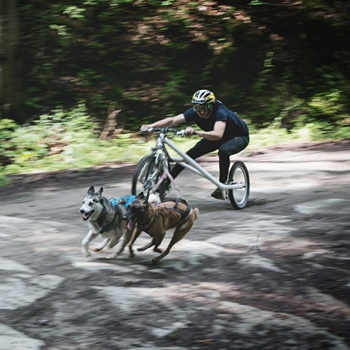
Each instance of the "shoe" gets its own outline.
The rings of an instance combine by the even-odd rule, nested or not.
[[[218,199],[223,200],[225,199],[223,195],[222,190],[220,188],[216,188],[211,194],[211,197]]]

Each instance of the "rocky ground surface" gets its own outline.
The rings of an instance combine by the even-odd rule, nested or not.
[[[141,252],[132,260],[125,251],[116,261],[106,261],[107,250],[86,258],[81,255],[80,244],[88,229],[78,210],[89,186],[102,187],[107,198],[129,194],[134,165],[111,165],[82,172],[76,171],[13,177],[13,183],[0,188],[0,248],[0,350],[92,350],[123,349],[158,350],[299,349],[349,349],[350,343],[350,151],[350,140],[340,142],[308,143],[266,148],[249,156],[235,157],[247,163],[251,178],[251,198],[245,210],[233,210],[229,202],[211,199],[212,184],[185,170],[175,181],[192,206],[200,208],[200,217],[190,232],[159,265],[153,266],[150,261],[156,254],[152,250]],[[201,164],[217,176],[217,157],[202,158]],[[149,238],[144,233],[136,243],[136,247],[148,242]]]

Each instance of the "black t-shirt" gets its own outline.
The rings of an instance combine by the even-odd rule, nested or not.
[[[226,122],[226,126],[223,138],[228,139],[232,138],[236,136],[249,136],[249,131],[247,126],[245,122],[241,119],[233,112],[226,107],[222,102],[216,100],[213,109],[211,116],[208,118],[200,118],[196,112],[191,107],[183,113],[186,121],[189,124],[194,123],[198,125],[202,130],[206,131],[210,131],[214,129],[214,124],[218,121],[222,121]]]

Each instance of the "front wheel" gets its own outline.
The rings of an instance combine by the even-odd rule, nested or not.
[[[240,161],[235,161],[230,170],[228,179],[230,184],[237,184],[242,186],[236,189],[228,190],[228,193],[231,204],[235,209],[241,209],[245,208],[248,202],[250,189],[250,183],[249,174],[247,169],[244,163]]]
[[[156,164],[156,159],[155,155],[149,155],[142,158],[137,165],[134,172],[132,180],[132,184],[131,195],[137,195],[142,192],[146,195],[147,192],[153,192],[153,185],[157,184],[163,172],[160,167],[160,163]],[[163,200],[165,196],[165,191],[164,186],[162,181],[157,192],[158,192],[160,199]]]

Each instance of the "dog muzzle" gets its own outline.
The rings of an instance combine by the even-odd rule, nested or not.
[[[88,220],[90,216],[94,213],[94,210],[91,211],[87,213],[86,214],[84,210],[80,210],[80,212],[82,215],[82,217],[84,221]]]

